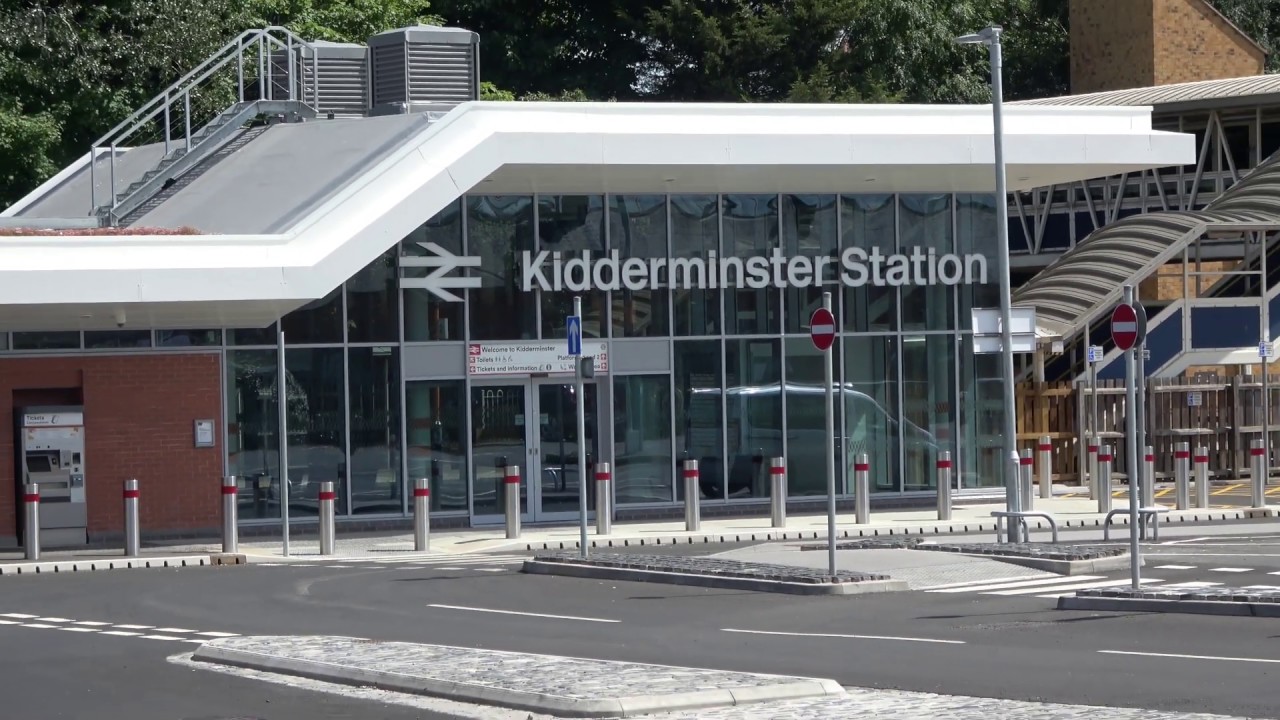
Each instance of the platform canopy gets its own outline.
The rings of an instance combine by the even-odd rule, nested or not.
[[[450,203],[465,193],[796,193],[993,192],[992,116],[990,106],[541,103],[473,103],[462,104],[437,121],[422,114],[273,125],[233,152],[183,178],[136,221],[137,226],[194,227],[204,235],[6,238],[0,241],[0,295],[6,330],[111,329],[118,312],[126,312],[132,327],[261,326],[335,288]],[[1010,191],[1194,162],[1194,136],[1152,130],[1149,107],[1010,107],[1006,115],[1006,158]],[[3,214],[28,220],[88,212],[87,157]],[[84,197],[76,201],[70,194],[79,182]]]

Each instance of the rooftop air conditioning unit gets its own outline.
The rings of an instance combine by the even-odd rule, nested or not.
[[[298,46],[293,49],[295,87],[293,99],[307,103],[315,108],[318,117],[353,118],[364,117],[369,106],[368,48],[362,44],[313,41],[310,47]],[[277,51],[272,54],[272,100],[289,100],[288,88],[289,68],[287,51]],[[318,86],[315,79],[318,75]]]
[[[479,34],[464,29],[421,25],[388,31],[375,35],[368,40],[370,59],[370,116],[411,112],[445,111],[461,103],[479,99]]]

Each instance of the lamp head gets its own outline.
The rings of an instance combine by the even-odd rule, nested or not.
[[[990,44],[997,41],[1002,30],[1001,26],[997,25],[993,25],[978,32],[965,35],[954,38],[953,42],[963,45],[974,44]]]

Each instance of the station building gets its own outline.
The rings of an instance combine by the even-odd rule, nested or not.
[[[826,495],[822,358],[809,339],[808,317],[830,291],[839,331],[836,346],[838,488],[847,500],[853,455],[869,453],[876,498],[906,499],[933,493],[936,454],[951,451],[962,493],[995,486],[1001,415],[998,356],[974,353],[970,311],[998,305],[996,230],[1007,210],[995,197],[991,106],[853,106],[478,102],[477,36],[462,29],[415,27],[381,33],[362,45],[313,44],[277,28],[250,31],[100,140],[85,156],[0,215],[0,350],[0,485],[0,544],[20,538],[15,499],[23,479],[41,480],[47,503],[65,504],[49,537],[63,545],[110,539],[122,531],[121,482],[139,479],[144,537],[198,534],[218,527],[220,477],[236,475],[244,529],[278,527],[282,477],[288,477],[291,517],[314,515],[319,482],[335,482],[340,522],[355,527],[405,522],[413,478],[429,477],[435,525],[480,525],[501,520],[497,489],[503,464],[521,465],[525,522],[576,519],[579,455],[613,464],[616,514],[621,518],[674,514],[684,497],[674,469],[681,458],[701,461],[703,513],[749,512],[768,495],[761,459],[784,456],[796,510]],[[1150,106],[1007,106],[1004,141],[1008,187],[1015,193],[1194,162],[1194,135],[1153,128]],[[565,324],[575,295],[583,300],[584,353],[595,358],[596,377],[586,386],[587,437],[577,437]],[[185,103],[218,76],[235,88],[222,104]],[[282,340],[285,384],[276,380]]]

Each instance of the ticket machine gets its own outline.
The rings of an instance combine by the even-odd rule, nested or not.
[[[17,408],[15,412],[17,482],[19,494],[25,484],[39,484],[40,500],[40,532],[41,544],[48,547],[82,545],[87,544],[87,511],[85,487],[85,443],[83,407],[75,406]],[[19,526],[23,522],[24,514],[18,511]]]

